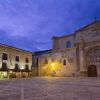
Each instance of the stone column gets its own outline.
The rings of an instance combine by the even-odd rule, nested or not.
[[[79,54],[80,66],[80,75],[82,76],[86,76],[87,74],[86,68],[85,65],[85,58],[84,54],[85,50],[84,52],[85,44],[84,43],[80,43],[79,50]]]

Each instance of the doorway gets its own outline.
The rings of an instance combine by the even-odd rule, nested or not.
[[[95,65],[90,65],[88,68],[88,77],[97,77],[97,69]]]

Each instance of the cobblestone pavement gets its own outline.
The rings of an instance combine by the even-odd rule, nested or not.
[[[36,78],[28,79],[16,79],[4,80],[0,80],[0,100],[100,100],[100,78],[64,78],[46,77],[34,77]]]

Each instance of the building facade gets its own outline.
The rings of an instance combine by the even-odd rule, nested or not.
[[[17,78],[26,77],[30,77],[31,75],[32,57],[32,53],[31,52],[20,49],[13,47],[3,44],[0,44],[0,78]]]
[[[58,37],[54,37],[52,38],[53,44],[53,49],[45,53],[45,50],[44,52],[40,54],[40,52],[36,53],[34,53],[34,61],[38,68],[37,71],[39,76],[74,76],[86,76],[93,77],[100,76],[100,21],[95,21],[91,23],[69,35]]]
[[[37,76],[50,76],[50,72],[51,74],[49,66],[51,64],[51,60],[52,50],[46,50],[44,51],[35,52],[33,55],[33,74],[34,74]],[[33,76],[34,76],[35,75],[33,75]]]

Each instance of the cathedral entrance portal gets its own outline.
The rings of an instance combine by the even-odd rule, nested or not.
[[[89,49],[88,47],[88,51],[86,53],[86,67],[88,72],[88,76],[91,77],[97,77],[97,71],[98,69],[97,68],[100,64],[100,46],[94,46],[96,47],[92,47]]]

